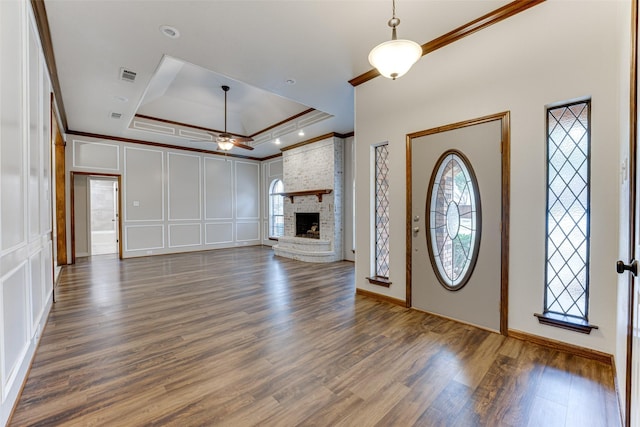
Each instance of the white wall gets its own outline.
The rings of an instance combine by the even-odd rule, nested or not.
[[[396,81],[377,78],[356,88],[357,228],[356,287],[405,300],[405,182],[405,136],[409,133],[509,110],[511,114],[511,192],[509,294],[509,328],[614,354],[616,333],[616,276],[614,266],[618,252],[619,145],[626,142],[620,134],[620,123],[629,114],[620,107],[628,96],[628,85],[623,81],[625,57],[630,53],[620,47],[620,38],[629,36],[629,2],[608,1],[590,2],[569,2],[550,0],[422,58],[407,75]],[[601,328],[587,335],[541,325],[532,314],[543,310],[545,246],[545,105],[587,96],[592,98],[591,276],[589,321]],[[369,284],[365,277],[370,274],[371,245],[370,232],[370,146],[383,141],[390,143],[391,251],[390,265],[392,286],[388,289]]]
[[[28,1],[6,0],[0,3],[0,245],[0,425],[5,425],[16,400],[51,306],[53,283],[52,244],[51,237],[50,132],[50,85]]]
[[[343,189],[344,193],[343,214],[343,251],[345,260],[355,261],[355,240],[354,236],[355,220],[355,203],[354,205],[355,189],[355,141],[354,137],[349,137],[344,140],[344,184]]]
[[[97,173],[122,175],[122,228],[123,258],[131,257],[261,244],[260,163],[256,161],[165,148],[80,137],[68,137],[67,142],[67,181],[70,171]]]

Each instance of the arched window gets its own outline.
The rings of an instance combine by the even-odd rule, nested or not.
[[[284,196],[277,194],[284,192],[284,186],[282,180],[276,179],[272,181],[269,190],[269,237],[279,237],[284,235]]]

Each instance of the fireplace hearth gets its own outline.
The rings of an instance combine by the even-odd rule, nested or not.
[[[319,212],[311,213],[304,213],[296,212],[295,215],[296,237],[320,239],[320,217]]]

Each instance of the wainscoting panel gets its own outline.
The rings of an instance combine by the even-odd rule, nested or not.
[[[233,219],[233,181],[232,168],[233,162],[226,159],[204,158],[205,172],[205,198],[206,208],[205,219],[209,220],[216,219]]]
[[[29,260],[30,282],[31,287],[30,291],[32,312],[31,327],[34,331],[39,322],[42,314],[42,309],[44,306],[43,280],[42,273],[43,273],[42,266],[42,250],[30,256]]]
[[[120,167],[119,164],[119,145],[100,142],[91,142],[74,139],[72,144],[73,152],[73,167],[80,168],[86,168],[104,171],[118,171]]]
[[[236,241],[240,242],[259,241],[260,239],[260,226],[258,221],[253,221],[251,222],[240,222],[236,223]]]
[[[169,240],[169,247],[172,248],[179,247],[198,246],[202,244],[201,234],[201,224],[197,223],[195,224],[170,224],[168,228]]]
[[[2,322],[4,326],[4,331],[2,345],[4,362],[2,372],[3,390],[9,389],[21,362],[29,342],[28,334],[30,329],[29,324],[28,311],[23,308],[29,306],[27,295],[28,290],[26,284],[28,279],[27,262],[24,262],[0,280],[2,292]]]
[[[134,225],[134,226],[125,226],[125,250],[132,251],[164,249],[164,226],[160,225]]]
[[[201,169],[199,156],[174,153],[169,151],[167,155],[168,161],[168,216],[169,220],[201,220]]]
[[[224,222],[222,223],[212,223],[206,224],[205,231],[205,242],[207,245],[216,244],[233,243],[233,222]]]
[[[134,221],[164,220],[164,194],[163,190],[164,182],[164,167],[163,162],[164,152],[156,150],[125,147],[125,183],[124,187],[125,195],[125,221]]]

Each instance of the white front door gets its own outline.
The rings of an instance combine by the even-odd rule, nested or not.
[[[495,331],[501,331],[502,251],[502,144],[503,132],[501,116],[493,120],[463,123],[459,126],[417,137],[410,137],[411,163],[411,228],[411,305],[415,308]]]

